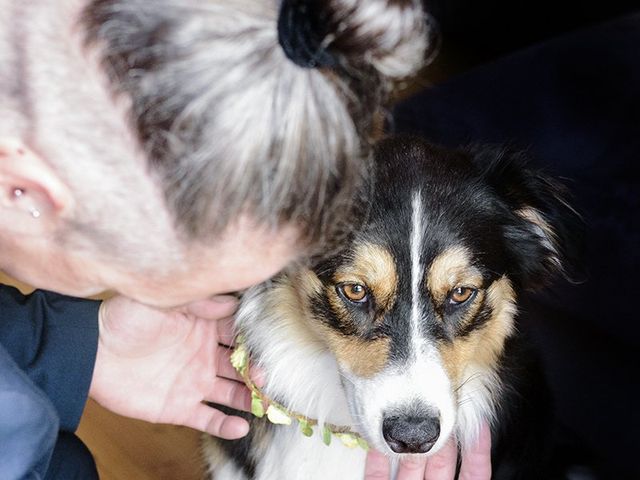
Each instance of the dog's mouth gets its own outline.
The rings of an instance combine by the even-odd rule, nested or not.
[[[397,367],[390,367],[376,376],[367,379],[359,378],[343,370],[341,377],[345,379],[343,386],[347,399],[352,418],[357,421],[359,430],[370,442],[373,447],[393,457],[424,455],[432,455],[439,451],[448,441],[455,429],[457,414],[456,399],[452,384],[445,370],[435,361],[424,361]]]

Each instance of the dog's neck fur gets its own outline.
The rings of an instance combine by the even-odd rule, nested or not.
[[[272,290],[269,295],[262,295],[264,287],[256,287],[247,292],[237,317],[237,327],[245,335],[246,343],[251,355],[252,362],[256,363],[266,372],[266,385],[263,390],[266,395],[282,404],[288,409],[317,420],[321,426],[324,422],[350,427],[354,426],[341,383],[341,379],[335,358],[320,339],[316,338],[303,319],[298,318],[302,313],[295,297],[287,290],[281,286],[275,286],[281,290],[282,295],[275,295]],[[278,300],[278,305],[273,304],[274,299]]]

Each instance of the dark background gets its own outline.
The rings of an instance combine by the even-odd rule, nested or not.
[[[541,354],[553,394],[566,445],[575,447],[573,460],[588,466],[593,479],[640,479],[640,423],[634,396],[638,383],[638,354],[640,350],[640,280],[640,177],[637,166],[640,161],[640,12],[638,2],[614,1],[587,5],[580,2],[452,1],[441,0],[426,3],[441,28],[441,55],[424,73],[431,86],[397,105],[391,127],[392,131],[419,134],[436,143],[454,147],[470,143],[505,143],[527,150],[537,166],[562,179],[573,194],[572,203],[584,217],[586,229],[584,248],[575,276],[577,284],[562,281],[543,294],[531,295],[521,301],[521,329],[529,333]]]
[[[437,20],[443,38],[441,54],[434,67],[443,69],[443,77],[463,72],[470,68],[562,34],[602,23],[607,20],[616,18],[640,9],[640,1],[614,0],[602,2],[592,2],[572,0],[541,0],[537,1],[499,0],[424,0],[427,11]]]

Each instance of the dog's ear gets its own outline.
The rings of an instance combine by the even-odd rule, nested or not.
[[[498,196],[504,206],[509,211],[504,212],[509,220],[502,225],[507,248],[511,256],[509,268],[516,274],[525,288],[536,289],[548,285],[555,276],[561,274],[571,281],[580,276],[580,258],[582,254],[583,223],[579,214],[570,206],[568,190],[563,184],[538,170],[532,169],[524,153],[506,148],[472,148],[472,154],[484,180]]]

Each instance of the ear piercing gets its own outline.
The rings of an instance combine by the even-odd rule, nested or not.
[[[41,212],[36,208],[34,207],[30,207],[29,212],[31,216],[35,219],[39,218],[41,216]],[[24,194],[24,190],[21,188],[15,188],[13,192],[14,197],[17,198],[21,198]]]

